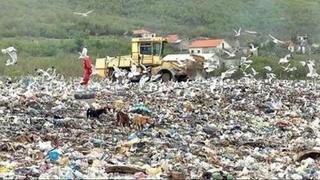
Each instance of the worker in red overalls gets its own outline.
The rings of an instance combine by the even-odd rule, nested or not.
[[[90,77],[92,73],[92,69],[90,57],[88,56],[86,52],[84,53],[80,53],[82,54],[79,58],[83,59],[84,71],[84,77],[81,83],[81,85],[87,86],[90,79]],[[83,51],[86,51],[86,49],[85,47]]]

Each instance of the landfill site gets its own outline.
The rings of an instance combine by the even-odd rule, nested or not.
[[[0,0],[0,175],[0,179],[12,179],[23,180],[72,179],[195,180],[276,179],[320,179],[320,25],[320,0],[236,0],[232,1],[222,0],[130,0],[56,0],[22,0],[8,1]]]
[[[319,91],[313,83],[308,81],[270,80],[257,80],[249,78],[242,78],[238,80],[213,78],[181,82],[148,82],[142,85],[125,81],[121,84],[107,79],[103,81],[92,81],[87,94],[81,95],[78,80],[68,80],[59,75],[46,76],[40,74],[18,80],[2,79],[0,85],[1,140],[0,145],[1,157],[0,178],[79,179],[214,179],[244,179],[277,178],[286,179],[319,178],[319,158],[320,154],[319,127]],[[116,112],[120,110],[126,113],[150,117],[149,121],[139,124],[132,123],[122,124],[117,121]],[[98,118],[85,117],[88,107],[108,107],[106,112]],[[78,98],[85,95],[95,97],[91,98]]]

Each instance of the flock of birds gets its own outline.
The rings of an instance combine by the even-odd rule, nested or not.
[[[152,109],[153,117],[159,121],[159,127],[142,130],[143,137],[148,139],[145,147],[151,155],[145,163],[157,164],[161,161],[168,161],[170,169],[166,172],[180,166],[187,171],[187,166],[176,158],[170,159],[162,147],[162,142],[170,144],[169,150],[175,154],[179,154],[184,162],[193,167],[186,172],[187,177],[195,177],[212,168],[212,154],[205,151],[208,149],[217,154],[216,164],[231,173],[236,177],[274,177],[278,177],[279,172],[283,172],[286,178],[290,178],[300,164],[295,163],[293,156],[297,148],[309,147],[313,143],[319,143],[317,139],[308,139],[303,134],[309,126],[316,136],[319,131],[319,91],[315,91],[314,87],[304,81],[275,80],[271,83],[259,80],[245,78],[238,80],[229,79],[222,81],[222,78],[213,78],[182,82],[147,82],[142,86],[129,82],[113,82],[108,79],[98,82],[92,81],[89,87],[101,93],[100,97],[96,103],[111,103],[121,98],[125,103],[136,102],[145,102]],[[119,142],[122,138],[127,140],[128,135],[123,133],[123,129],[114,125],[112,121],[93,121],[77,117],[81,112],[86,110],[90,104],[85,101],[78,101],[73,99],[73,94],[80,86],[77,80],[67,79],[56,73],[52,67],[46,70],[37,69],[37,76],[25,77],[17,82],[1,81],[0,102],[8,104],[0,107],[3,115],[2,122],[12,128],[3,135],[15,137],[19,131],[25,132],[26,129],[35,128],[35,124],[45,123],[40,126],[42,130],[34,131],[41,133],[54,132],[64,141],[57,148],[65,148],[64,155],[75,151],[73,147],[90,147],[88,142],[95,134],[101,133],[100,128],[109,130],[102,139],[107,142],[114,135],[110,132],[115,132]],[[45,121],[41,116],[47,112],[63,116],[62,122],[70,122],[70,124],[80,124],[79,128],[64,128],[52,124],[59,121],[50,119]],[[130,164],[137,161],[135,157],[145,157],[136,152],[125,158],[121,163]],[[82,131],[81,137],[70,139],[69,134]],[[36,145],[43,142],[39,140],[29,144],[36,150],[41,149]],[[31,161],[37,169],[44,160]],[[191,102],[191,108],[181,108],[186,101]],[[294,123],[290,124],[291,117],[302,117]],[[20,156],[24,151],[18,151],[19,153],[12,155],[13,159]],[[266,145],[257,147],[254,142],[261,142]],[[289,136],[293,132],[299,133],[299,137]],[[165,136],[154,135],[162,131]],[[266,161],[269,156],[277,160]],[[116,157],[116,152],[108,152]],[[244,169],[234,169],[243,165]],[[101,123],[95,128],[90,128],[96,124]],[[118,164],[120,160],[114,162]],[[166,134],[170,134],[169,138]]]
[[[137,72],[137,65],[132,65],[130,73],[116,67],[114,67],[114,77],[118,79],[127,76],[130,78],[143,74],[143,75],[139,83],[143,84],[150,79],[150,75],[148,75],[149,69],[140,63],[139,66],[143,68],[142,72]],[[253,61],[249,59],[254,53],[258,52],[259,47],[251,43],[249,50],[249,55],[245,57],[241,57],[240,62],[240,69],[243,73],[245,77],[255,77],[258,73],[251,65]],[[284,72],[292,72],[297,70],[297,67],[292,66],[291,61],[292,55],[290,53],[279,59],[278,65],[280,65]],[[307,77],[314,79],[318,78],[319,74],[316,72],[315,61],[313,60],[309,60],[305,61],[300,61],[301,65],[308,68],[308,72]],[[220,57],[208,57],[204,65],[204,69],[209,73],[215,70],[220,66],[217,64],[217,60]],[[8,54],[11,60],[7,60],[7,65],[12,65],[17,63],[17,57],[16,50],[13,46],[6,49],[2,49],[2,54]],[[237,29],[233,29],[234,33],[234,37],[239,41],[240,36],[244,33],[252,35],[261,35],[258,32],[250,30],[246,30],[245,29],[243,33],[241,27]],[[222,49],[222,52],[226,54],[228,59],[237,57],[240,47],[236,47],[229,50],[225,49]],[[222,73],[220,77],[226,78],[230,77],[237,71],[237,67],[231,66],[227,71]],[[267,34],[273,43],[283,45],[287,44],[290,42],[277,39],[277,38],[270,34]],[[90,16],[88,15],[95,11],[94,10],[90,10],[86,12],[72,12],[77,15],[84,17]],[[263,68],[269,72],[267,75],[269,77],[275,77],[275,74],[272,73],[272,69],[270,66],[266,66]],[[80,53],[80,58],[83,54],[87,54],[87,50],[88,49],[84,48],[82,53]],[[160,75],[151,77],[152,80],[156,80],[160,78]],[[186,61],[182,62],[177,62],[182,66],[186,65]],[[98,74],[94,69],[93,74]],[[252,71],[248,74],[247,70]]]
[[[242,56],[240,59],[240,69],[245,77],[255,77],[259,73],[250,65],[254,62],[250,58],[252,55],[258,52],[259,46],[255,46],[254,44],[250,43],[249,52],[246,56]],[[291,64],[292,56],[291,52],[279,59],[278,63],[282,70],[287,73],[295,71],[299,69]],[[307,76],[308,78],[317,79],[319,75],[316,70],[315,60],[308,60],[306,61],[300,61],[301,65],[307,68],[308,72]],[[219,59],[218,55],[214,55],[217,57],[212,58],[208,58],[205,67],[206,72],[212,72],[218,68],[217,61],[216,59]],[[234,59],[238,57],[240,49],[240,47],[236,47],[228,49],[222,49],[222,52],[227,55],[226,58],[229,59]],[[268,34],[268,36],[274,44],[283,45],[289,45],[290,41],[286,41],[280,40],[272,35],[273,34]],[[236,72],[238,68],[232,65],[228,70],[221,75],[223,78],[230,77]],[[267,77],[275,78],[276,76],[272,71],[274,70],[269,66],[265,66],[264,69],[267,70]],[[239,29],[233,29],[235,38],[236,38],[237,42],[242,34],[243,34],[241,26]],[[252,35],[261,35],[257,31],[246,30],[243,32]],[[246,71],[250,69],[250,72]]]
[[[101,93],[105,103],[109,103],[119,98],[141,102],[150,100],[149,104],[161,128],[171,131],[176,130],[169,138],[163,137],[159,138],[155,135],[143,134],[148,138],[148,148],[152,149],[152,164],[157,164],[160,160],[167,161],[166,153],[156,140],[166,141],[175,145],[170,150],[192,166],[187,175],[194,177],[212,168],[212,163],[208,160],[213,157],[218,166],[229,170],[237,177],[272,177],[293,178],[292,174],[298,169],[300,164],[294,162],[293,157],[295,149],[309,147],[311,142],[320,143],[315,139],[309,139],[302,135],[298,137],[289,136],[289,132],[305,133],[307,128],[312,130],[314,135],[319,134],[319,91],[315,90],[318,87],[305,81],[278,80],[271,66],[263,67],[267,72],[268,80],[260,80],[255,78],[259,73],[252,66],[253,61],[248,57],[240,57],[240,70],[244,73],[244,77],[238,80],[229,79],[239,68],[232,66],[218,77],[200,78],[193,81],[180,82],[174,81],[166,82],[158,81],[162,75],[149,75],[149,68],[141,64],[134,64],[128,72],[114,66],[113,75],[117,81],[113,82],[109,78],[98,82],[90,81],[89,89]],[[20,126],[24,127],[35,126],[25,118],[30,116],[34,119],[48,111],[53,114],[61,113],[70,119],[90,107],[90,103],[74,100],[72,95],[82,88],[76,79],[66,79],[63,75],[57,74],[53,67],[46,70],[36,69],[36,76],[28,76],[16,82],[10,80],[0,81],[0,114],[4,114],[3,122],[14,124],[13,128]],[[290,64],[291,55],[289,54],[279,60],[279,64],[285,72],[291,72],[297,69]],[[306,76],[314,79],[318,77],[313,60],[299,62],[310,70]],[[205,68],[213,70],[217,67],[215,56],[209,58]],[[170,165],[168,169],[181,165],[176,158],[169,161]],[[256,142],[272,145],[269,147],[251,147]],[[131,77],[142,75],[138,84],[131,82]],[[191,108],[179,108],[182,103],[187,101],[191,104]],[[193,130],[188,136],[177,133],[187,129]],[[86,119],[83,124],[89,130],[83,131],[86,133],[95,128],[91,128]],[[46,122],[40,127],[49,128],[51,122]],[[297,123],[290,123],[291,119],[301,117]],[[86,55],[88,50],[85,48],[79,56]],[[117,127],[110,126],[111,131],[118,131]],[[238,38],[241,34],[241,28],[235,34]],[[137,66],[142,66],[143,72],[137,71]],[[80,144],[69,140],[67,144]],[[236,57],[236,51],[228,56]],[[82,119],[77,119],[75,124],[79,124]],[[269,161],[264,155],[269,157],[275,159]],[[259,49],[252,44],[251,49]],[[130,158],[125,158],[123,162],[128,162]],[[243,166],[244,168],[239,170],[234,168]],[[253,34],[257,33],[253,31],[244,31]],[[263,151],[270,151],[269,155]],[[215,67],[210,65],[211,60]],[[235,141],[239,144],[230,144]],[[71,128],[71,132],[77,130]],[[110,132],[105,136],[111,136]],[[156,129],[157,133],[162,130]],[[106,58],[112,60],[111,56]],[[258,118],[267,119],[266,121]],[[132,153],[133,157],[137,154]],[[203,152],[199,154],[195,152]]]
[[[257,52],[259,47],[251,43],[249,50],[250,53],[248,57],[241,57],[240,65],[244,65],[244,68],[240,68],[246,77],[253,77],[258,74],[252,67],[250,69],[252,73],[248,74],[246,71],[251,65],[252,61],[248,59],[251,55]],[[293,67],[290,63],[291,54],[288,54],[279,60],[279,65],[285,65],[287,66],[281,66],[284,72],[292,72],[297,70],[297,67]],[[309,60],[307,61],[301,61],[302,65],[308,68],[309,72],[308,71],[307,77],[316,78],[320,75],[316,72],[315,64],[315,60]],[[205,64],[205,68],[207,72],[211,72],[218,68],[217,60],[213,58],[209,58],[207,63]],[[237,56],[237,52],[239,52],[239,48],[234,48],[233,50],[229,51],[225,49],[221,50],[226,54],[227,54],[227,58],[234,58]],[[290,42],[286,41],[280,40],[269,33],[268,35],[271,39],[273,43],[278,44],[287,44]],[[129,79],[140,74],[137,70],[136,64],[131,67],[131,72],[128,73]],[[116,78],[125,76],[126,72],[118,68],[114,67],[114,73]],[[236,67],[232,67],[221,75],[223,77],[229,77],[236,72]],[[242,30],[241,26],[237,29],[233,29],[234,33],[234,37],[238,39],[241,36]],[[79,12],[74,12],[74,14],[86,17],[95,10],[91,10],[85,13]],[[275,74],[272,74],[272,67],[268,66],[263,67],[269,72],[268,77],[275,77]],[[244,32],[251,35],[259,35],[260,33],[250,30],[245,30]],[[147,68],[140,64],[140,66],[144,69],[142,73],[146,75]],[[150,79],[146,76],[143,76],[141,82],[144,82]],[[156,79],[160,79],[160,76],[157,76]],[[180,63],[184,65],[186,63]]]

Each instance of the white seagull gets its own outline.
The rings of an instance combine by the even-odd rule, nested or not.
[[[163,76],[161,75],[163,74],[155,74],[157,75],[152,75],[150,79],[150,81],[156,81]]]
[[[253,77],[254,76],[255,76],[260,73],[258,72],[252,67],[251,68]]]
[[[222,79],[227,78],[232,76],[232,74],[233,74],[237,71],[236,68],[232,67],[226,71],[222,73],[221,72],[221,77]]]
[[[141,89],[144,85],[150,78],[149,76],[145,74],[145,75],[142,76],[139,81],[139,88]]]
[[[233,30],[235,33],[235,35],[233,36],[238,37],[241,35],[241,26],[238,30],[238,31],[234,29]]]
[[[82,17],[87,17],[88,15],[94,11],[95,10],[91,10],[85,13],[75,12],[74,13],[74,14],[84,16]]]
[[[236,56],[236,54],[235,54],[237,50],[234,50],[231,52],[224,50],[222,51],[227,54],[228,54],[228,58],[231,58]]]
[[[251,65],[253,61],[249,59],[246,58],[248,57],[241,57],[240,62],[241,67],[243,65]]]
[[[95,65],[91,64],[92,70],[92,72],[90,76],[93,76],[98,74],[98,70],[96,69]]]
[[[88,49],[85,47],[83,47],[82,52],[78,52],[80,56],[79,55],[79,59],[81,59],[85,57],[87,57],[87,55]]]
[[[257,51],[259,47],[257,46],[256,48],[251,42],[250,47],[250,51],[253,52]]]
[[[110,62],[113,58],[114,60],[114,57],[106,56],[107,63],[108,62]]]
[[[313,60],[309,60],[307,64],[306,64],[308,68],[309,72],[307,75],[307,77],[309,77],[313,78],[318,77],[318,73],[316,72],[315,65]]]
[[[295,67],[291,67],[290,68],[291,64],[288,64],[287,67],[281,66],[284,70],[286,72],[291,72],[297,70],[297,68]]]
[[[133,64],[130,69],[131,70],[128,74],[128,77],[131,78],[140,74],[137,70],[137,69],[136,65]]]
[[[303,65],[301,66],[306,66],[307,63],[305,61],[301,61],[299,62]]]
[[[113,66],[114,71],[113,74],[115,78],[117,78],[122,77],[126,75],[126,72],[115,66]]]
[[[279,63],[280,64],[284,64],[289,63],[289,59],[287,59],[291,57],[291,54],[287,54],[284,58],[280,58]]]
[[[259,33],[255,31],[245,30],[245,32],[249,34],[256,35]]]
[[[205,64],[204,62],[203,68],[204,68],[207,73],[208,71],[208,73],[213,71],[217,69],[219,67],[217,65],[207,62]]]
[[[273,42],[276,44],[280,44],[278,43],[282,44],[285,44],[285,42],[275,38],[275,37],[270,34],[269,33],[269,37],[271,37]]]
[[[203,68],[204,68],[206,72],[211,72],[218,68],[219,67],[219,63],[218,59],[215,58],[215,57],[211,57],[213,58],[209,58],[205,63],[204,61]]]
[[[1,49],[1,52],[4,54],[8,54],[10,57],[11,58],[7,60],[6,66],[11,65],[13,65],[17,63],[17,52],[16,54],[17,50],[13,47],[9,47],[5,49]]]
[[[270,72],[272,71],[272,68],[270,66],[266,66],[263,68]]]
[[[53,79],[52,75],[49,74],[47,69],[47,71],[46,71],[42,69],[35,69],[36,73],[40,76],[47,78],[48,80]]]

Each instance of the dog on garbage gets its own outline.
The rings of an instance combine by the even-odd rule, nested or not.
[[[107,111],[111,109],[110,108],[106,106],[107,107],[105,107],[98,109],[89,108],[87,111],[87,119],[91,117],[94,118],[100,119],[101,114],[107,114]]]
[[[130,120],[129,115],[120,110],[121,111],[118,111],[116,115],[117,119],[117,124],[123,126],[121,127],[125,127],[127,125],[129,128],[130,126]]]
[[[133,117],[132,123],[140,130],[142,129],[144,125],[148,123],[151,124],[152,122],[150,117],[141,115],[139,114],[135,114]]]

